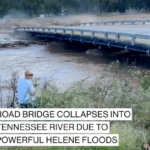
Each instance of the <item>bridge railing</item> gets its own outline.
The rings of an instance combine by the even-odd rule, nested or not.
[[[133,25],[137,24],[141,24],[144,25],[148,23],[150,23],[150,20],[122,20],[118,21],[107,21],[93,22],[88,22],[80,23],[68,24],[64,26],[84,26],[91,25],[89,26],[98,25],[108,25],[109,24],[114,25],[119,24],[123,25],[128,23],[129,24],[135,24]]]
[[[55,34],[70,35],[68,36],[73,37],[75,35],[79,35],[82,40],[83,37],[87,37],[87,35],[92,39],[96,38],[98,34],[103,40],[107,41],[107,40],[111,39],[110,38],[116,41],[116,42],[120,42],[126,40],[127,40],[132,44],[130,45],[134,45],[136,44],[136,40],[140,40],[144,39],[144,41],[147,40],[150,40],[150,35],[134,34],[124,33],[112,32],[104,31],[100,31],[85,29],[75,29],[67,27],[19,27],[18,30],[19,31],[31,32],[35,33],[50,34]],[[147,42],[145,45],[149,45],[150,42],[148,41]]]

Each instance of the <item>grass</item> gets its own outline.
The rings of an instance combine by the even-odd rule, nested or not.
[[[39,102],[39,107],[42,108],[132,108],[133,112],[133,120],[128,122],[124,121],[116,122],[111,120],[111,125],[110,129],[111,133],[119,134],[119,147],[5,147],[1,149],[18,150],[78,150],[144,150],[144,144],[150,140],[150,94],[149,89],[150,91],[150,76],[148,70],[140,70],[134,67],[131,67],[126,70],[126,78],[119,77],[121,74],[119,65],[120,65],[118,61],[111,63],[110,67],[114,72],[114,77],[106,76],[97,77],[93,83],[89,83],[86,79],[76,83],[72,85],[67,89],[63,92],[60,92],[55,84],[51,81],[46,81],[45,86],[38,85],[39,94],[37,98]],[[138,87],[134,87],[134,81],[138,81],[139,85]]]

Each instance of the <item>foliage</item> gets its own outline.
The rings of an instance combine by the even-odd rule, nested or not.
[[[109,67],[111,67],[109,68],[117,74],[118,71],[120,66],[120,62],[117,60],[113,62],[112,62]]]
[[[40,14],[46,14],[44,15],[54,14],[56,15],[61,13],[65,14],[72,13],[93,13],[93,12],[98,14],[102,12],[112,12],[114,11],[125,12],[125,9],[132,8],[133,8],[139,11],[140,9],[144,8],[148,11],[150,8],[150,1],[148,0],[102,0],[60,0],[18,0],[0,0],[0,18],[3,18],[5,14],[7,14],[12,10],[16,11],[20,11],[27,14],[28,16],[33,17],[31,16],[36,16]]]
[[[149,118],[150,110],[150,95],[149,91],[150,83],[148,82],[149,78],[149,71],[140,70],[137,68],[130,68],[126,73],[126,78],[118,78],[120,71],[120,63],[117,59],[117,61],[110,63],[110,67],[115,73],[113,77],[105,75],[106,76],[97,77],[93,83],[89,83],[86,79],[81,81],[74,84],[68,88],[63,92],[59,92],[57,86],[51,81],[47,83],[44,89],[39,90],[40,95],[38,96],[39,104],[39,108],[133,108],[133,120],[132,124],[136,127],[148,130],[150,129],[150,116]],[[140,85],[136,88],[133,86],[134,82],[134,78],[136,78],[140,81]],[[128,77],[131,76],[131,79]]]
[[[2,19],[4,16],[6,12],[6,10],[7,4],[5,0],[1,0],[0,3],[0,18]]]
[[[45,12],[47,15],[54,14],[56,15],[60,13],[61,11],[61,9],[59,8],[61,8],[59,3],[55,0],[45,0],[44,3]]]
[[[17,86],[19,75],[18,71],[13,71],[10,78],[9,78],[5,80],[7,89],[10,91],[14,92],[13,93],[12,101],[10,106],[14,108],[15,108],[15,103],[17,88]]]
[[[133,120],[130,122],[120,122],[112,121],[110,128],[111,133],[115,134],[119,134],[119,147],[101,147],[100,150],[133,150],[137,149],[142,150],[145,143],[147,143],[150,138],[150,116],[149,118],[150,110],[150,94],[149,90],[150,84],[148,81],[150,76],[150,72],[148,70],[140,69],[136,67],[129,67],[126,73],[127,74],[126,78],[117,78],[121,72],[120,63],[118,60],[110,64],[110,69],[114,70],[114,77],[106,76],[101,76],[96,78],[94,82],[90,82],[86,79],[75,83],[65,90],[60,92],[53,80],[48,80],[42,85],[37,83],[39,79],[34,80],[34,84],[38,84],[38,96],[37,98],[40,108],[132,108],[133,116]],[[16,147],[8,147],[10,148],[5,147],[4,149],[19,150],[28,149],[35,150],[33,149],[50,150],[94,150],[98,150],[100,147],[30,147],[26,148]],[[133,87],[134,78],[139,79],[140,83],[139,87]],[[130,75],[131,79],[127,77]]]
[[[45,147],[3,147],[3,150],[145,150],[144,148],[144,144],[147,143],[147,140],[150,134],[149,133],[142,130],[135,129],[133,126],[127,123],[113,123],[110,128],[111,134],[119,134],[119,146],[117,147],[109,146],[111,147],[100,147],[96,146],[90,147],[85,146],[81,147],[80,146],[72,147],[66,146],[68,147],[51,147],[53,146]]]

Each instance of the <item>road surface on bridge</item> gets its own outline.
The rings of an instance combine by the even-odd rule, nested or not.
[[[150,35],[150,25],[121,25],[109,26],[111,25],[107,26],[107,25],[105,26],[71,26],[67,27],[61,26],[50,26],[53,28],[59,28],[74,29],[90,30],[97,31],[101,31],[116,32],[126,33],[133,34],[137,34]]]

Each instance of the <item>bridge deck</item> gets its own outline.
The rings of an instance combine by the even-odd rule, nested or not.
[[[150,25],[117,25],[113,26],[61,26],[41,27],[21,27],[17,30],[19,31],[23,31],[28,32],[37,37],[50,38],[48,37],[55,38],[59,38],[72,41],[87,42],[99,45],[103,45],[102,43],[104,43],[104,45],[110,45],[113,40],[113,44],[115,48],[118,45],[123,44],[123,48],[131,50],[139,51],[146,53],[149,55],[150,51],[149,44],[150,46]],[[137,45],[142,45],[142,47],[139,47],[138,50],[137,49]],[[128,47],[132,46],[132,48]]]
[[[55,28],[57,28],[76,29],[89,30],[98,31],[119,32],[123,33],[136,34],[150,35],[150,25],[143,25],[145,26],[141,25],[117,25],[113,26],[75,26],[67,27],[63,27],[59,26],[61,27],[55,26]]]

